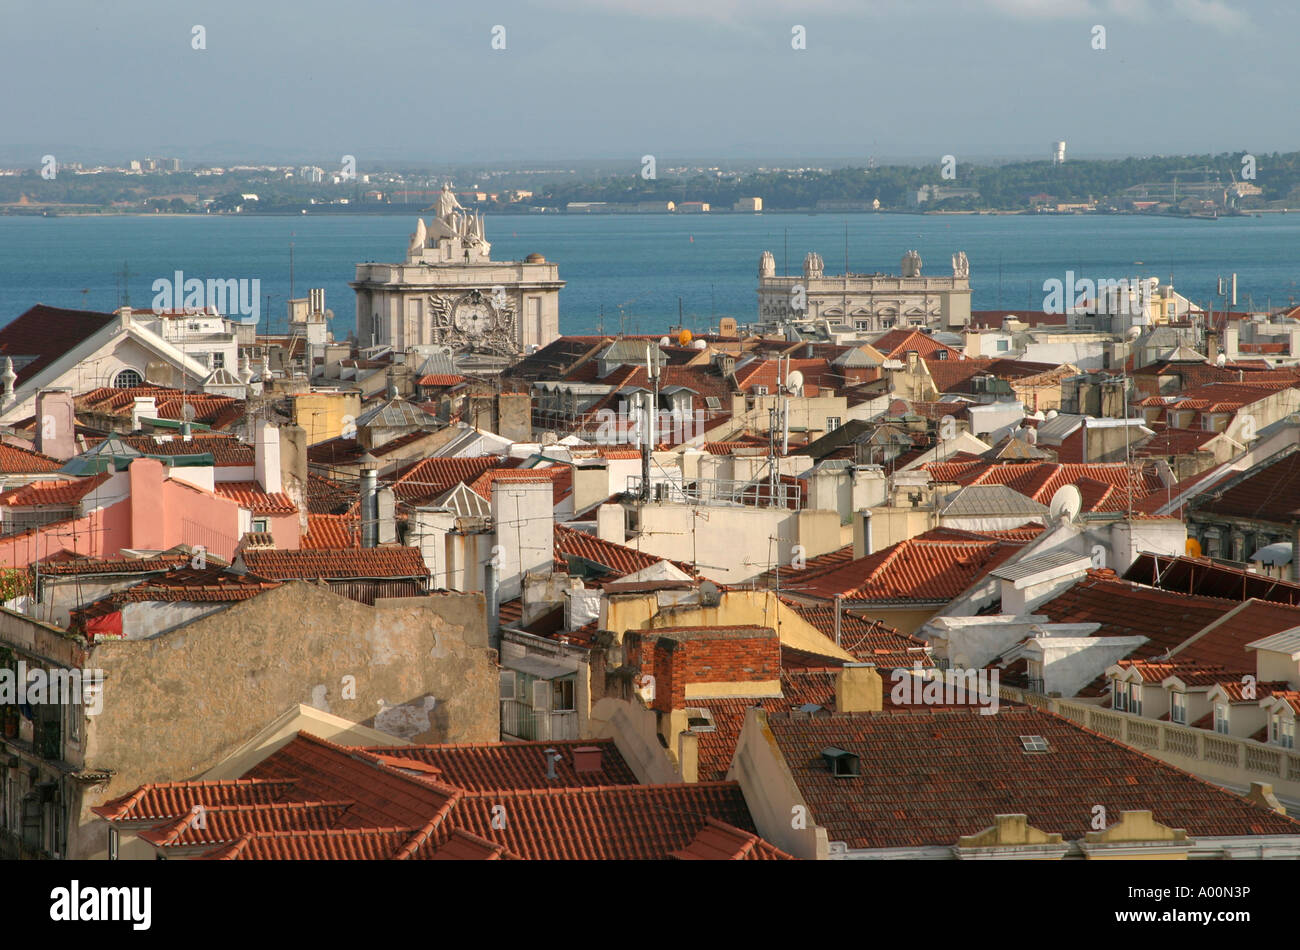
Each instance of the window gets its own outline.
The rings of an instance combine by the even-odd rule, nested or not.
[[[766,396],[768,393],[768,387],[763,385],[755,385],[754,388],[754,394],[758,396]]]
[[[1142,686],[1139,682],[1131,685],[1129,704],[1129,711],[1137,715],[1142,715]]]
[[[996,350],[999,352],[1007,352],[1009,349],[1009,341],[1000,339],[996,341]]]
[[[1214,709],[1214,714],[1215,732],[1222,734],[1230,734],[1229,721],[1229,709],[1226,704],[1216,703]]]
[[[1171,705],[1171,721],[1180,724],[1186,724],[1187,720],[1187,712],[1186,693],[1176,691],[1172,693],[1170,697]]]
[[[118,373],[113,384],[115,388],[124,389],[139,387],[143,384],[143,378],[139,372],[131,369],[125,369]]]
[[[826,419],[826,432],[832,432],[841,427],[841,417],[832,417],[828,416]]]
[[[551,708],[558,711],[571,711],[575,709],[574,698],[574,680],[568,679],[552,681],[552,701]]]
[[[259,519],[253,519],[252,524],[252,532],[264,532],[268,531],[268,520],[264,518]]]
[[[225,365],[224,358],[225,354],[221,352],[214,352],[212,355],[212,362],[211,364],[213,369],[222,369]]]
[[[938,350],[934,355],[936,359],[942,361],[946,361],[948,357],[948,352],[945,350]]]
[[[1127,685],[1117,678],[1112,680],[1112,708],[1119,711],[1127,711],[1128,707],[1127,699],[1128,699]]]
[[[516,675],[514,671],[510,670],[502,670],[499,674],[499,698],[503,700],[513,700],[517,698],[516,688]]]
[[[1275,714],[1270,717],[1270,730],[1269,734],[1271,742],[1276,743],[1280,742],[1280,716]]]
[[[1279,744],[1288,749],[1294,748],[1294,733],[1295,725],[1294,720],[1282,720],[1280,728],[1280,737]]]
[[[1032,735],[1032,736],[1019,736],[1022,745],[1023,751],[1027,753],[1043,753],[1048,751],[1049,747],[1047,741],[1042,736]]]

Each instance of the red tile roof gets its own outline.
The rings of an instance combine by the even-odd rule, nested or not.
[[[1149,659],[1173,649],[1238,605],[1231,601],[1179,594],[1120,580],[1110,571],[1090,571],[1088,575],[1054,598],[1034,608],[1034,613],[1044,615],[1053,623],[1098,623],[1102,626],[1093,636],[1142,636],[1149,639],[1128,656],[1135,659]]]
[[[255,463],[255,449],[253,445],[239,441],[235,436],[227,433],[194,433],[186,440],[178,436],[120,436],[121,441],[143,454],[172,456],[211,453],[214,458],[214,464],[219,467],[253,467]]]
[[[499,468],[510,468],[519,464],[519,460],[496,456],[485,456],[469,458],[434,458],[421,460],[398,470],[388,482],[398,499],[409,504],[416,504],[442,495],[457,484],[471,482],[490,469]]]
[[[249,549],[240,555],[248,571],[261,577],[279,580],[295,579],[412,578],[426,578],[430,575],[419,550],[410,546],[394,545],[343,550],[283,550]]]
[[[137,574],[162,573],[188,565],[190,558],[184,554],[143,558],[129,558],[123,557],[101,558],[77,557],[56,560],[42,559],[40,563],[40,573],[47,576],[91,575],[100,574]]]
[[[117,319],[116,314],[58,308],[37,304],[0,329],[0,367],[5,356],[15,357],[16,385],[20,386],[80,344]],[[16,358],[22,355],[36,358],[21,365]]]
[[[234,482],[215,482],[214,493],[235,502],[241,507],[255,514],[294,514],[298,510],[287,494],[280,492],[266,492],[256,481],[238,481]]]
[[[308,514],[308,532],[300,540],[300,548],[305,549],[343,549],[360,547],[360,518],[354,515]]]
[[[1255,469],[1227,488],[1213,489],[1204,498],[1193,503],[1193,509],[1212,514],[1280,522],[1289,522],[1300,516],[1300,452],[1292,452],[1277,460]]]
[[[929,357],[938,352],[947,352],[949,360],[958,360],[962,355],[961,351],[935,340],[929,335],[914,330],[894,329],[886,332],[871,343],[872,347],[890,359],[905,359],[908,351],[916,351],[921,357]]]
[[[431,374],[420,377],[417,381],[417,385],[428,387],[448,387],[458,385],[466,381],[466,377],[462,375],[452,374]]]
[[[1153,468],[1136,472],[1123,463],[1071,463],[1035,462],[1008,464],[982,459],[974,461],[953,461],[926,463],[921,466],[937,482],[949,482],[959,485],[1005,485],[1034,500],[1046,505],[1061,486],[1088,481],[1092,507],[1085,507],[1085,511],[1121,511],[1128,505],[1130,494],[1135,504],[1151,494],[1165,495],[1165,486]],[[1107,492],[1103,486],[1111,486],[1119,491]]]
[[[851,601],[885,604],[918,604],[945,603],[954,599],[991,570],[1018,552],[1024,542],[998,539],[962,532],[967,537],[947,537],[932,531],[893,545],[871,555],[817,572],[805,572],[789,592],[798,598],[830,599],[839,594]]]
[[[77,505],[82,499],[107,481],[110,476],[107,472],[92,476],[68,480],[53,480],[32,482],[26,485],[0,493],[0,505],[12,507],[65,506]]]
[[[617,577],[623,577],[645,569],[661,562],[664,558],[638,551],[630,547],[601,539],[595,536],[557,523],[554,527],[555,552],[558,560],[567,556],[583,558],[606,567]],[[682,562],[670,561],[676,568],[694,577],[696,573],[691,566]]]
[[[1255,670],[1255,653],[1245,649],[1247,643],[1300,626],[1300,607],[1252,599],[1233,607],[1205,629],[1172,651],[1172,658],[1183,664],[1217,665],[1231,670],[1240,669]]]
[[[878,620],[869,619],[852,612],[840,610],[840,646],[860,661],[874,663],[879,669],[910,668],[916,661],[927,667],[934,665],[925,640],[899,631]],[[799,616],[833,641],[835,637],[835,618],[836,610],[834,606],[809,606],[785,600]]]
[[[843,841],[851,848],[900,848],[955,845],[958,838],[988,829],[998,814],[1025,814],[1030,826],[1077,841],[1093,829],[1094,806],[1101,804],[1113,822],[1126,810],[1149,810],[1157,822],[1186,830],[1189,836],[1297,835],[1300,824],[1066,719],[1030,707],[1004,706],[994,716],[967,709],[915,710],[904,713],[813,716],[768,715],[768,726],[810,812],[809,821],[825,826],[832,841]],[[844,778],[831,775],[820,752],[830,745],[861,756],[861,775]],[[1040,736],[1047,740],[1049,752],[1026,754],[1020,736]]]
[[[355,754],[376,758],[399,770],[405,767],[404,763],[430,770],[425,773],[438,781],[468,791],[489,791],[499,789],[544,789],[637,784],[636,777],[611,739],[584,739],[564,741],[423,745],[353,748]],[[598,771],[580,772],[575,769],[575,749],[598,749],[601,767]],[[547,778],[547,749],[554,749],[560,758],[553,761],[556,779]]]
[[[57,471],[61,468],[63,463],[33,450],[0,442],[0,473],[5,475],[18,474],[49,473]]]
[[[755,835],[741,830],[710,817],[688,846],[672,853],[671,857],[681,860],[773,860],[792,859],[789,855]]]
[[[492,485],[498,482],[535,482],[550,481],[553,487],[553,501],[557,505],[572,492],[573,469],[564,463],[542,468],[518,469],[491,469],[478,476],[469,486],[476,493],[490,501],[492,493]]]
[[[190,814],[196,805],[208,808],[230,805],[252,805],[273,803],[284,799],[295,786],[292,779],[270,780],[244,777],[236,780],[148,783],[127,794],[90,809],[105,820],[133,822],[168,819]]]

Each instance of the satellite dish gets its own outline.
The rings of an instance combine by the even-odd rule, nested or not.
[[[707,348],[707,342],[702,339],[696,339],[690,344],[697,350],[703,350]]]
[[[804,383],[804,378],[802,372],[798,370],[794,370],[789,372],[786,378],[786,391],[793,394],[801,394]]]
[[[1032,446],[1037,444],[1037,429],[1030,427],[1025,429],[1025,441]]]
[[[1052,522],[1059,522],[1064,521],[1073,522],[1080,512],[1082,507],[1082,497],[1078,488],[1073,485],[1065,485],[1058,489],[1052,497],[1049,508],[1049,517]]]
[[[1142,329],[1138,326],[1132,326],[1126,333],[1126,339],[1131,342],[1135,341],[1142,335]]]
[[[196,416],[196,411],[193,405],[187,402],[182,406],[182,420],[186,422],[193,422]]]
[[[665,336],[659,340],[659,346],[669,346],[671,343],[669,337]]]
[[[1225,353],[1220,352],[1216,357],[1215,361],[1215,365],[1220,368],[1222,368],[1226,365],[1227,358]]]
[[[331,308],[324,311],[324,316],[326,320],[332,320],[335,315]]]
[[[1046,412],[1045,417],[1046,420],[1051,420],[1057,418],[1059,413],[1056,409],[1051,409]]]
[[[717,585],[710,581],[706,580],[700,584],[699,591],[700,605],[707,607],[714,607],[720,604],[721,594]]]

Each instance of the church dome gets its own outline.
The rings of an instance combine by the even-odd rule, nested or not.
[[[525,259],[525,263],[544,263],[545,260],[544,256],[535,252],[529,254]]]

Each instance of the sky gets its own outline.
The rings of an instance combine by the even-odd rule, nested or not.
[[[339,162],[344,154],[380,161],[484,163],[626,158],[635,169],[647,153],[658,160],[829,157],[864,160],[1014,157],[1045,158],[1059,138],[1074,157],[1296,150],[1294,40],[1300,33],[1300,5],[1267,0],[551,0],[536,2],[392,0],[0,0],[0,161],[38,164],[43,153],[74,162],[166,155],[193,161],[245,160]]]

